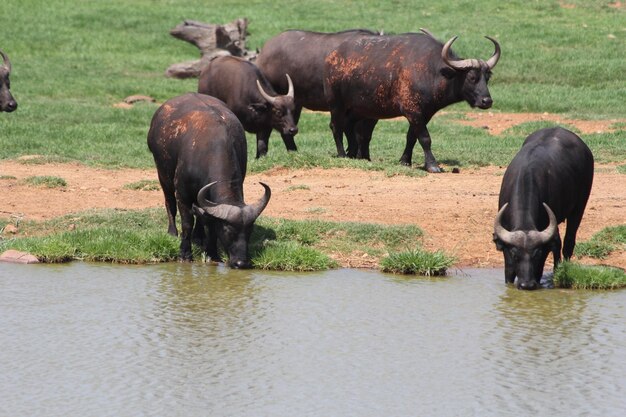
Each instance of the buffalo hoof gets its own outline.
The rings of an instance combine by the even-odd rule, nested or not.
[[[442,173],[443,171],[439,166],[435,165],[430,165],[432,166],[425,166],[425,170],[430,173]]]
[[[409,161],[407,161],[402,159],[399,161],[402,166],[405,166],[409,167],[411,166],[411,162]]]

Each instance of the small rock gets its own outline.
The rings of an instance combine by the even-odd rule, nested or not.
[[[8,250],[0,255],[0,262],[16,263],[23,264],[28,264],[39,263],[39,259],[33,255],[25,252],[21,252],[16,250]]]
[[[14,235],[18,233],[18,227],[12,224],[7,224],[4,228],[3,230],[3,234],[12,234]]]
[[[458,167],[454,167],[452,170],[452,173],[456,174],[460,173],[460,169]]]

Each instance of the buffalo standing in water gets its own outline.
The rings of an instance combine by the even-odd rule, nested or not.
[[[503,178],[499,198],[499,210],[494,223],[494,241],[498,250],[503,251],[505,264],[505,282],[514,283],[517,276],[517,287],[521,289],[536,289],[543,274],[544,264],[550,251],[553,255],[555,269],[560,261],[562,247],[564,259],[568,260],[573,254],[576,236],[592,187],[594,164],[592,153],[585,143],[571,131],[558,127],[538,130],[527,137],[518,153],[507,168]],[[563,246],[557,225],[566,220],[567,224]]]
[[[180,251],[180,259],[192,260],[191,242],[193,237],[201,242],[208,257],[213,260],[220,261],[217,244],[218,238],[228,255],[230,267],[250,269],[251,265],[248,248],[249,239],[256,219],[268,204],[271,194],[270,188],[261,182],[265,190],[264,196],[256,203],[249,205],[244,204],[243,183],[246,175],[247,151],[245,132],[237,117],[218,99],[202,94],[190,93],[168,100],[158,109],[153,117],[148,135],[148,146],[153,155],[164,194],[169,223],[168,232],[174,236],[178,234],[175,220],[177,208],[180,212],[182,229]],[[194,214],[196,223],[194,230]]]
[[[0,56],[2,56],[3,63],[0,67],[0,112],[13,112],[18,106],[10,91],[10,82],[9,77],[11,70],[11,65],[10,61],[8,57],[4,52],[0,50]]]

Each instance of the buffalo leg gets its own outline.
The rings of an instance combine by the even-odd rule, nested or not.
[[[191,242],[192,234],[194,223],[194,215],[191,208],[181,203],[178,208],[180,213],[181,219],[181,239],[180,252],[179,256],[181,261],[190,261],[193,259]]]
[[[260,131],[256,133],[257,143],[257,149],[256,158],[267,155],[269,138],[271,134],[271,126],[270,128]]]
[[[567,223],[566,228],[563,246],[563,256],[565,260],[569,260],[573,254],[576,241],[576,236],[577,230],[581,222],[583,210],[580,210],[581,215],[572,216],[567,219]]]
[[[358,122],[355,126],[356,137],[358,145],[358,148],[356,156],[357,159],[364,159],[371,160],[370,157],[369,146],[371,141],[372,135],[373,130],[379,120],[373,119],[363,119]]]
[[[428,172],[435,173],[442,172],[431,150],[431,139],[425,124],[417,124],[411,123],[407,135],[406,146],[403,154],[400,161],[403,165],[411,166],[412,152],[417,139],[419,141],[424,153],[424,167]]]
[[[205,236],[205,230],[204,221],[201,216],[195,215],[195,224],[193,229],[192,238],[192,243],[204,248]]]
[[[217,239],[217,234],[214,220],[208,220],[206,226],[206,232],[204,249],[205,253],[209,259],[216,262],[220,262],[222,261],[221,257],[218,252]]]
[[[158,173],[158,177],[165,197],[165,205],[168,217],[168,233],[173,236],[178,236],[178,232],[175,219],[177,212],[177,203],[175,194],[175,190],[173,182],[168,180],[161,175],[161,173]]]
[[[332,131],[336,146],[337,152],[337,157],[346,157],[346,153],[344,149],[343,142],[343,137],[345,126],[345,115],[341,108],[331,110],[331,117],[330,128]]]

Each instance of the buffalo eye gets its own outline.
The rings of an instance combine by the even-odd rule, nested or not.
[[[520,250],[516,247],[511,247],[510,252],[511,255],[514,260],[518,260],[520,255]]]

